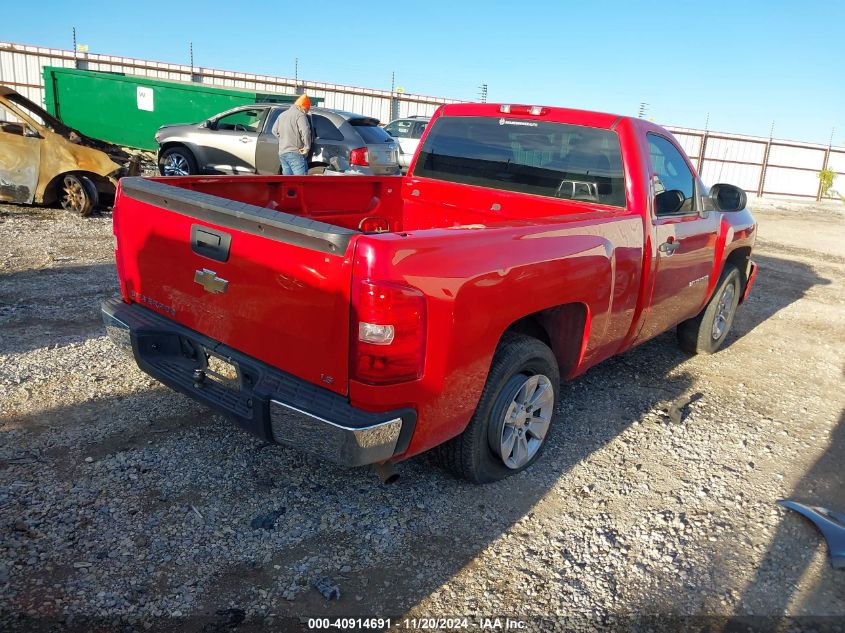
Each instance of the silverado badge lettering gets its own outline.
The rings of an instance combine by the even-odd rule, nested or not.
[[[228,285],[228,281],[217,276],[216,272],[208,269],[195,270],[194,281],[204,287],[205,290],[212,293],[222,293],[226,292]]]

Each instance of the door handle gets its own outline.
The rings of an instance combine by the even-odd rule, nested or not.
[[[674,254],[672,253],[680,247],[681,241],[676,239],[674,240],[665,242],[661,244],[658,248],[659,252],[669,255]]]
[[[249,138],[249,137],[244,136],[240,138],[240,141],[243,143],[248,143],[250,139]]]

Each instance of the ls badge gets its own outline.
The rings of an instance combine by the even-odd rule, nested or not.
[[[214,271],[207,269],[195,270],[194,281],[203,287],[206,291],[217,294],[226,292],[228,285],[228,281],[218,277]]]

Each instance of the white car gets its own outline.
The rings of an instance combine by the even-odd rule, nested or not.
[[[413,117],[402,118],[392,121],[388,124],[384,128],[387,133],[398,141],[400,149],[399,154],[399,163],[403,172],[407,171],[411,160],[416,151],[420,139],[430,119],[430,116],[411,116]]]

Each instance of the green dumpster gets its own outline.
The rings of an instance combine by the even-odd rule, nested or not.
[[[197,83],[161,80],[119,73],[101,72],[45,66],[43,72],[45,87],[45,108],[69,126],[88,136],[128,147],[152,150],[158,149],[153,136],[160,125],[199,122],[213,115],[234,107],[259,102],[293,102],[298,95],[270,94],[220,88]]]

